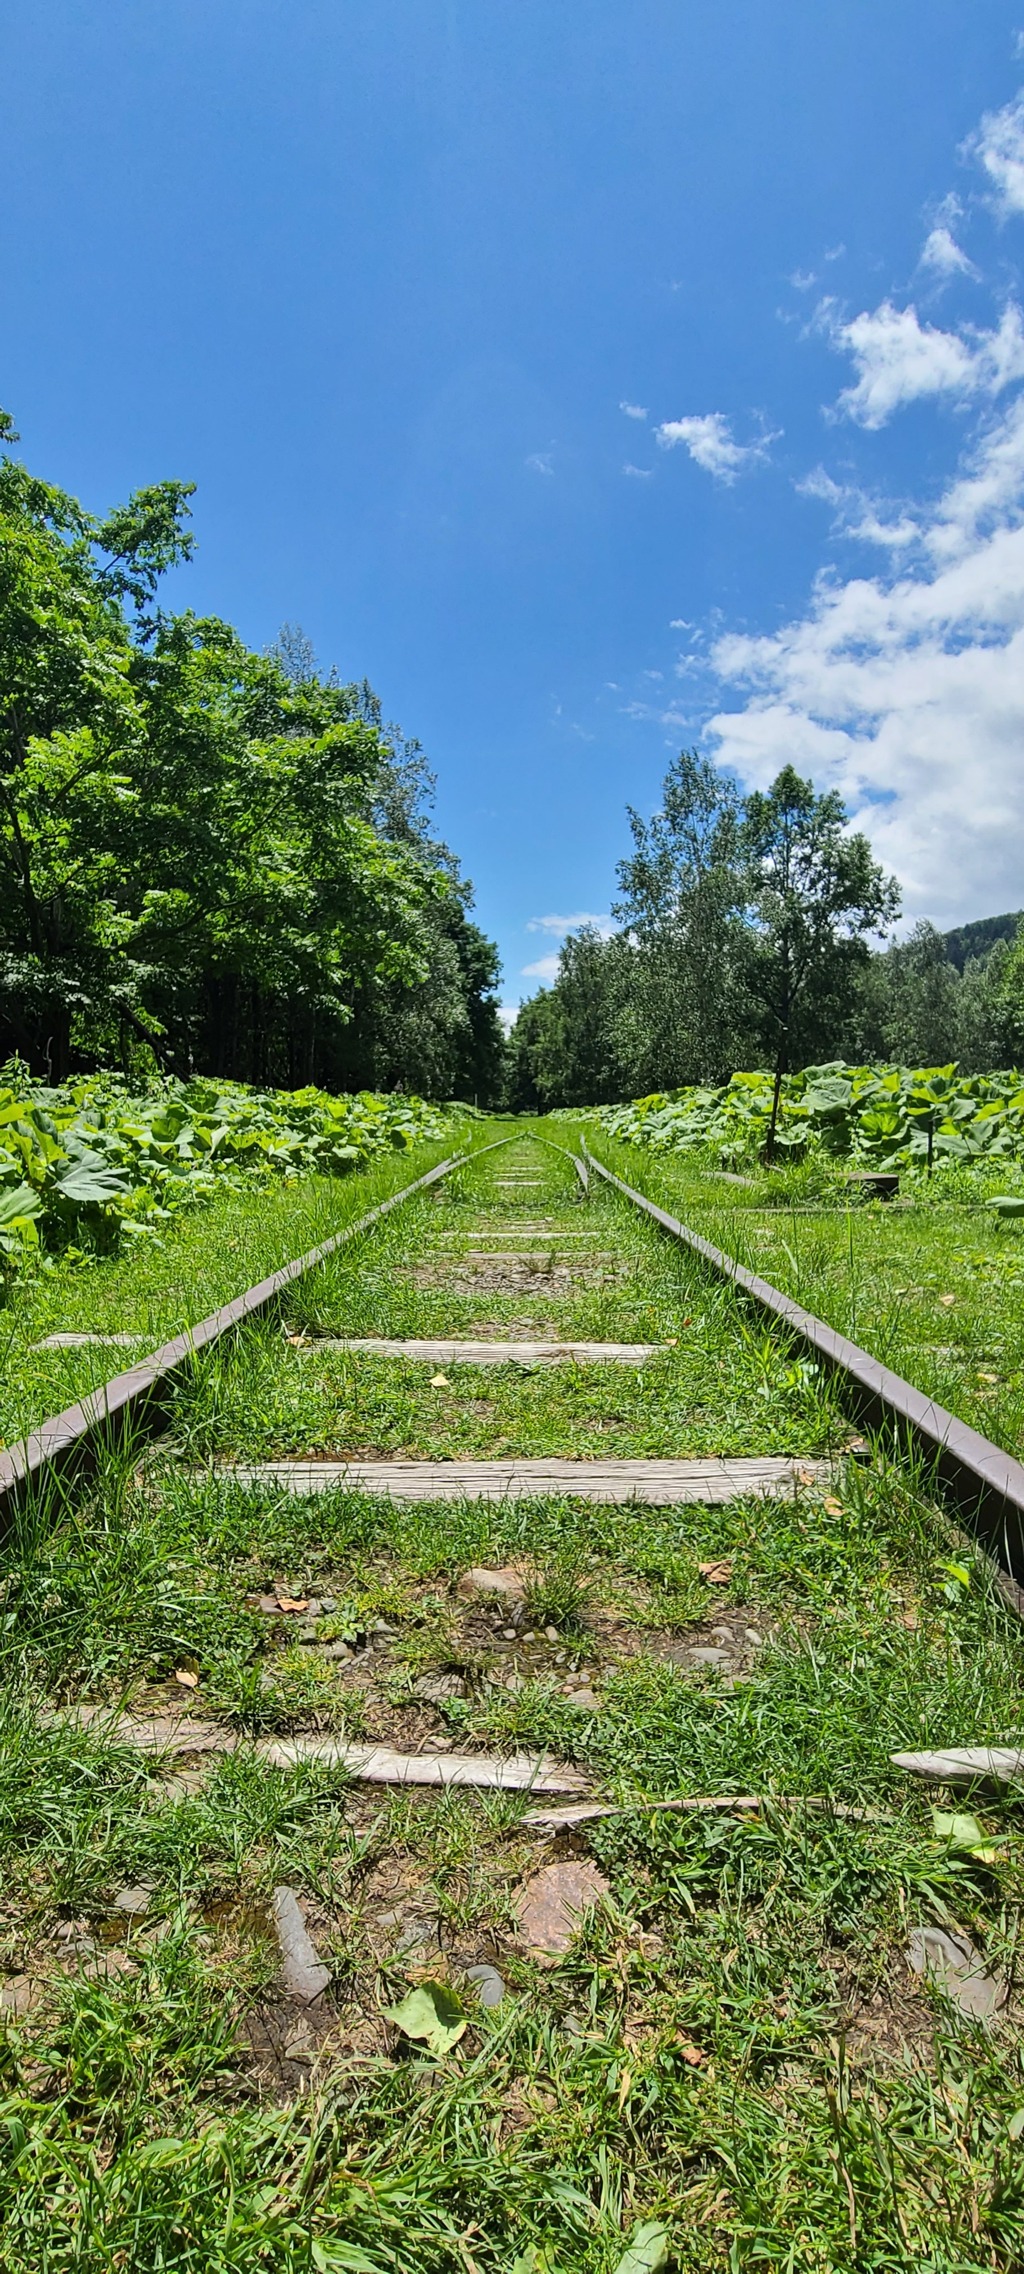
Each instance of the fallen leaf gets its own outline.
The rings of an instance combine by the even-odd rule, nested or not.
[[[446,2056],[463,2035],[467,2027],[467,2018],[457,1998],[447,1985],[428,1979],[416,1986],[397,2007],[384,2008],[384,2017],[412,2041],[425,2043],[429,2051],[439,2058]]]
[[[627,2250],[615,2268],[615,2274],[656,2274],[667,2265],[669,2246],[669,2231],[660,2221],[645,2222],[636,2229]]]
[[[632,2072],[627,2068],[623,2068],[620,2076],[618,2092],[618,2112],[620,2116],[629,2097],[632,2086]]]
[[[938,1299],[940,1304],[944,1307],[951,1307],[955,1301],[955,1294],[948,1293],[940,1295]]]
[[[913,1632],[919,1629],[919,1619],[917,1613],[906,1609],[902,1614],[902,1624],[907,1631]]]
[[[177,1669],[175,1673],[175,1679],[178,1684],[188,1689],[194,1689],[198,1687],[199,1678],[197,1674],[187,1669]]]
[[[279,1595],[276,1599],[278,1610],[285,1613],[300,1613],[306,1610],[308,1606],[308,1598],[295,1598],[285,1595]]]
[[[445,1374],[440,1372],[431,1377],[430,1386],[433,1387],[450,1386],[449,1379]]]
[[[703,2050],[688,2040],[680,2039],[676,2043],[676,2049],[681,2059],[689,2065],[695,2067],[703,2065],[706,2057]]]
[[[841,1516],[843,1512],[842,1503],[833,1496],[827,1496],[823,1502],[823,1507],[826,1513],[834,1517]]]
[[[698,1569],[700,1576],[708,1583],[714,1585],[729,1585],[733,1574],[733,1558],[727,1558],[699,1563]]]

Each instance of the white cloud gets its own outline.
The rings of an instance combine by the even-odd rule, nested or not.
[[[620,411],[630,419],[641,421],[646,420],[648,413],[647,409],[631,402],[624,400],[619,403]]]
[[[651,479],[651,469],[641,468],[627,461],[622,469],[624,475],[642,480]]]
[[[802,271],[798,269],[790,275],[789,280],[792,287],[798,291],[803,292],[812,288],[817,281],[816,275],[810,271]]]
[[[859,826],[866,827],[877,853],[902,879],[909,914],[927,913],[941,923],[1019,903],[1024,857],[1024,805],[1021,758],[1024,747],[1024,399],[1019,399],[978,440],[938,504],[919,515],[923,566],[908,574],[821,580],[804,615],[765,638],[719,636],[711,660],[734,700],[711,721],[720,760],[751,781],[765,783],[786,760],[841,790]]]
[[[558,976],[560,958],[558,954],[552,953],[522,967],[522,976],[537,979],[547,983],[553,982]]]
[[[799,495],[819,500],[830,505],[834,513],[833,527],[841,534],[893,550],[903,549],[920,536],[919,523],[904,511],[895,519],[856,486],[840,485],[819,465],[808,475],[794,485]]]
[[[518,1018],[520,1005],[503,1004],[498,1007],[498,1018],[506,1037],[510,1034]]]
[[[545,476],[553,476],[554,470],[551,451],[530,454],[525,461],[527,468]]]
[[[1005,218],[1024,213],[1024,97],[1020,96],[996,112],[984,115],[977,134],[966,145],[977,157],[994,189],[997,208]]]
[[[604,937],[611,937],[614,927],[610,915],[585,912],[577,912],[571,915],[549,914],[528,920],[526,930],[539,931],[560,938],[585,927],[597,928]]]
[[[841,393],[838,407],[864,428],[879,429],[900,408],[917,399],[945,394],[964,400],[980,392],[993,396],[1024,375],[1024,331],[1018,306],[1008,303],[996,329],[986,332],[968,328],[952,332],[921,324],[913,304],[901,310],[888,299],[872,312],[864,311],[849,322],[837,322],[833,303],[823,303],[818,315],[836,346],[850,353],[859,373],[855,384]]]
[[[731,484],[741,472],[764,462],[768,455],[771,442],[778,438],[777,434],[764,434],[752,443],[743,445],[736,442],[732,435],[728,419],[721,412],[690,416],[660,424],[655,433],[661,447],[670,448],[683,443],[694,461],[715,478]]]
[[[931,230],[925,242],[920,259],[920,266],[932,269],[938,275],[948,277],[958,272],[976,278],[979,272],[957,243],[948,227],[940,223]]]

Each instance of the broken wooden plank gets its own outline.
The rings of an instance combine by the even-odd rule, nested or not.
[[[610,1803],[586,1801],[567,1806],[529,1810],[521,1820],[522,1825],[554,1832],[611,1816],[630,1813],[690,1812],[755,1813],[765,1808],[801,1808],[853,1821],[892,1821],[888,1814],[872,1807],[843,1804],[818,1795],[787,1795],[771,1793],[765,1795],[749,1794],[681,1797],[651,1800],[641,1795],[625,1801]]]
[[[356,1781],[442,1786],[459,1785],[501,1790],[576,1793],[586,1790],[586,1780],[580,1773],[545,1756],[456,1753],[404,1755],[384,1745],[349,1743],[341,1739],[299,1734],[287,1739],[251,1740],[226,1727],[184,1715],[164,1714],[147,1721],[137,1716],[112,1713],[106,1706],[81,1706],[71,1713],[49,1713],[45,1718],[51,1727],[88,1729],[104,1741],[157,1755],[171,1756],[249,1750],[272,1767],[288,1768],[306,1762],[341,1768]]]
[[[948,1783],[965,1783],[985,1779],[1008,1783],[1024,1776],[1024,1748],[975,1746],[916,1752],[899,1752],[889,1755],[893,1765],[927,1780]]]
[[[259,1741],[254,1748],[260,1758],[277,1767],[289,1767],[305,1761],[340,1768],[359,1781],[407,1785],[468,1786],[495,1790],[569,1792],[585,1789],[585,1778],[565,1766],[550,1768],[546,1756],[539,1759],[524,1755],[506,1757],[455,1753],[402,1755],[385,1746],[359,1745],[332,1738],[298,1736],[288,1739]]]
[[[636,1503],[655,1507],[683,1503],[719,1505],[741,1497],[794,1497],[806,1485],[830,1481],[834,1473],[831,1462],[779,1457],[670,1461],[611,1459],[590,1462],[559,1459],[531,1459],[475,1462],[441,1461],[285,1460],[220,1466],[217,1475],[250,1489],[271,1486],[304,1496],[339,1488],[403,1501],[448,1500],[500,1501],[535,1497],[568,1496],[606,1505]]]
[[[583,1342],[411,1339],[316,1337],[301,1345],[306,1352],[359,1352],[374,1356],[447,1364],[463,1363],[476,1365],[562,1363],[610,1363],[641,1366],[658,1356],[667,1354],[669,1346],[642,1344]]]
[[[131,1348],[155,1341],[155,1336],[138,1333],[118,1332],[87,1332],[57,1331],[31,1346],[33,1352],[91,1347]]]

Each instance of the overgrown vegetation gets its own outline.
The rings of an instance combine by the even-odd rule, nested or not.
[[[836,1061],[785,1077],[778,1093],[769,1074],[739,1072],[720,1088],[696,1087],[656,1094],[600,1112],[599,1120],[611,1135],[660,1153],[693,1152],[712,1166],[751,1165],[764,1154],[770,1133],[774,1150],[793,1160],[865,1166],[882,1172],[947,1164],[1024,1160],[1024,1086],[1017,1072],[962,1077],[954,1065],[917,1069],[895,1066],[852,1067]]]
[[[32,1259],[37,1247],[110,1249],[124,1235],[136,1239],[156,1236],[172,1216],[207,1200],[226,1182],[312,1174],[338,1176],[388,1150],[406,1151],[418,1142],[441,1139],[453,1124],[421,1099],[371,1095],[332,1098],[319,1091],[258,1092],[239,1085],[204,1081],[153,1083],[137,1094],[115,1076],[87,1077],[54,1089],[30,1081],[15,1067],[12,1087],[0,1087],[0,1278]]]
[[[418,745],[386,725],[372,690],[320,672],[307,640],[287,626],[270,654],[253,654],[225,621],[163,611],[156,596],[162,573],[191,555],[190,485],[170,480],[142,490],[102,519],[7,455],[0,460],[0,1060],[13,1050],[52,1084],[97,1065],[298,1086],[315,1082],[330,1091],[400,1085],[434,1096],[489,1100],[501,1083],[502,1043],[495,1002],[496,951],[470,919],[471,891],[452,853],[429,830],[430,776]],[[15,436],[10,417],[0,412],[0,439]]]
[[[1006,1738],[1024,1714],[1022,1643],[984,1561],[955,1541],[905,1471],[852,1463],[788,1500],[642,1510],[562,1500],[393,1504],[338,1490],[303,1497],[224,1474],[233,1446],[324,1443],[396,1444],[574,1443],[687,1454],[703,1408],[724,1442],[843,1442],[843,1413],[780,1343],[762,1340],[738,1301],[601,1188],[586,1201],[557,1156],[526,1146],[486,1157],[294,1290],[285,1338],[259,1329],[197,1374],[177,1408],[177,1458],[112,1464],[74,1514],[24,1526],[9,1547],[0,1635],[3,2042],[0,2268],[62,2274],[251,2274],[748,2274],[840,2274],[921,2264],[933,2274],[1012,2274],[1024,2252],[1019,2136],[1024,2077],[1016,2003],[985,2030],[907,1968],[907,1935],[923,1921],[970,1935],[985,1964],[1014,1977],[1022,1891],[1020,1802],[1013,1792],[978,1797],[975,1843],[888,1762],[906,1744]],[[324,1763],[275,1768],[255,1749],[266,1735],[336,1730],[415,1751],[538,1749],[573,1761],[622,1812],[546,1843],[526,1822],[529,1795],[366,1789]],[[651,1370],[435,1367],[319,1347],[328,1335],[484,1330],[662,1341]],[[586,1849],[608,1883],[564,1952],[541,1965],[517,1931],[515,1898],[541,1865]],[[281,1883],[296,1888],[333,1979],[324,2008],[307,2021],[281,1997],[268,1906]],[[188,1764],[130,1747],[115,1716],[167,1714],[177,1695],[216,1741]],[[464,2027],[443,2052],[412,2044],[386,2015],[433,1980]],[[526,1576],[525,1619],[458,1591],[464,1572],[512,1563]],[[501,2004],[479,2006],[470,1968],[500,1969]],[[713,1798],[715,1809],[657,1812],[655,1799]],[[107,1710],[87,1729],[68,1710],[75,1699]],[[647,1162],[657,1175],[689,1174],[687,1157]],[[502,1179],[518,1158],[532,1180],[516,1192]]]

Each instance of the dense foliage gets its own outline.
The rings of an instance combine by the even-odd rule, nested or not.
[[[1024,1159],[1024,1077],[1014,1072],[964,1078],[953,1065],[913,1070],[889,1065],[854,1067],[838,1061],[808,1068],[783,1080],[776,1144],[789,1159],[821,1154],[879,1169],[914,1168],[928,1162]],[[696,1151],[724,1166],[755,1160],[762,1151],[772,1111],[774,1081],[768,1073],[737,1073],[722,1087],[696,1086],[648,1096],[631,1104],[601,1111],[600,1120],[611,1134],[660,1152]]]
[[[737,1065],[769,1064],[778,1078],[802,1064],[832,1058],[934,1065],[955,1061],[967,1072],[985,1072],[1024,1054],[1024,943],[1011,942],[1015,919],[999,917],[944,937],[926,922],[889,947],[876,946],[897,913],[898,895],[871,858],[865,839],[849,832],[838,797],[819,797],[787,767],[769,791],[742,798],[733,783],[694,752],[682,752],[667,772],[659,809],[649,821],[629,812],[633,851],[619,866],[618,928],[610,938],[586,928],[566,940],[555,985],[523,1006],[513,1035],[514,1099],[521,1108],[602,1103],[679,1085],[721,1085]]]
[[[170,482],[142,491],[101,521],[7,455],[0,462],[0,1055],[13,1050],[53,1083],[97,1063],[270,1082],[414,1087],[434,1096],[489,1097],[501,1079],[502,1045],[495,1002],[496,952],[468,917],[471,894],[452,853],[430,836],[425,809],[431,785],[419,748],[384,726],[372,691],[322,676],[302,635],[286,631],[270,654],[254,654],[224,621],[162,612],[154,598],[161,573],[190,555],[188,486]]]
[[[338,1098],[312,1088],[296,1092],[262,1092],[206,1080],[153,1084],[145,1094],[133,1094],[115,1077],[100,1076],[50,1088],[16,1079],[14,1087],[0,1084],[0,1272],[11,1269],[41,1243],[63,1247],[73,1240],[108,1246],[122,1234],[151,1237],[170,1215],[206,1199],[224,1179],[313,1172],[338,1176],[383,1151],[445,1136],[449,1124],[437,1109],[416,1098],[362,1094]]]

